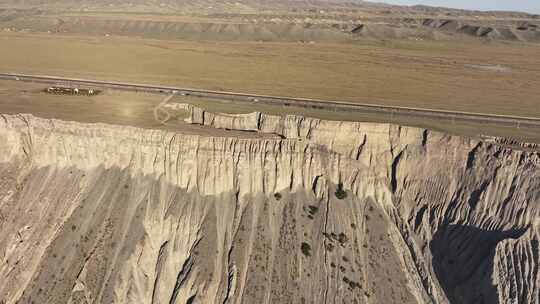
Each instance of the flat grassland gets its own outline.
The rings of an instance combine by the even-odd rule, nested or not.
[[[260,42],[174,41],[128,37],[78,36],[72,35],[1,32],[0,37],[0,71],[146,83],[274,95],[314,98],[462,111],[540,117],[540,45],[510,43],[400,41],[343,43]]]

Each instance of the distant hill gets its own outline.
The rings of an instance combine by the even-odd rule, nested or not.
[[[539,16],[518,12],[482,12],[421,5],[411,6],[401,6],[369,1],[357,0],[244,0],[228,1],[206,0],[116,0],[58,0],[54,1],[44,0],[2,0],[0,4],[0,8],[7,8],[51,10],[117,12],[156,13],[215,13],[219,12],[242,13],[258,11],[278,11],[300,9],[341,9],[345,8],[358,9],[379,10],[394,14],[398,13],[432,14],[462,16],[494,16],[504,18],[530,18]]]

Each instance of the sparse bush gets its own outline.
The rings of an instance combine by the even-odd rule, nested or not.
[[[349,240],[345,233],[341,232],[338,236],[337,240],[343,245],[345,243]]]
[[[309,211],[309,213],[312,215],[314,215],[318,213],[319,208],[317,206],[311,205],[309,207],[308,205]]]
[[[275,192],[274,197],[277,201],[281,200],[282,196],[280,193],[276,193]]]
[[[332,252],[334,248],[334,245],[331,243],[327,243],[325,246],[327,251]]]
[[[351,280],[345,276],[344,278],[343,276],[343,282],[344,282],[349,285],[349,286],[351,290],[357,288],[361,288],[360,284],[356,282]]]
[[[343,188],[343,184],[341,183],[339,183],[336,190],[335,195],[338,199],[342,200],[346,198],[347,197],[347,193]]]
[[[304,242],[301,245],[301,249],[302,253],[306,256],[311,256],[311,247],[308,243]]]

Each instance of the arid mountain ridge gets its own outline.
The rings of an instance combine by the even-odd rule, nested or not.
[[[540,42],[539,15],[516,12],[485,12],[423,6],[400,6],[360,1],[267,1],[253,0],[232,2],[167,0],[161,1],[81,1],[63,0],[51,3],[47,1],[8,1],[0,4],[0,28],[4,31],[129,36],[166,39],[195,40],[289,41],[314,42],[319,41],[350,42],[364,39],[379,40],[399,39],[416,40],[456,40],[469,39],[490,41]]]

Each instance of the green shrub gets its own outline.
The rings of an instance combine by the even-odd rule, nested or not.
[[[304,242],[301,245],[301,249],[302,253],[306,256],[311,256],[311,247],[308,243]]]
[[[347,197],[347,193],[343,188],[343,184],[341,183],[339,183],[336,190],[335,195],[338,199],[342,200],[346,198]]]

